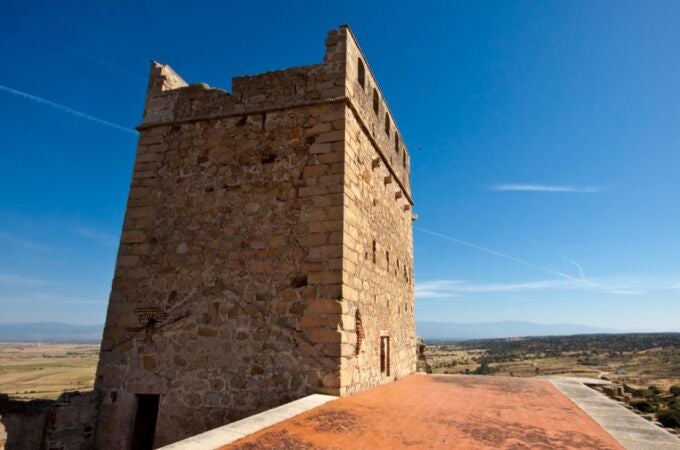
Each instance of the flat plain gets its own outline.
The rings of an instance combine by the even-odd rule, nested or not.
[[[37,398],[52,399],[56,398],[65,391],[86,391],[92,389],[94,381],[99,349],[99,344],[37,343],[0,343],[0,393],[9,394],[12,398],[23,399],[33,399]]]
[[[458,343],[430,343],[426,349],[427,358],[432,367],[434,373],[473,373],[490,375],[526,377],[556,375],[604,378],[636,388],[646,388],[653,385],[665,390],[680,383],[680,334],[656,334],[585,335],[481,340]]]

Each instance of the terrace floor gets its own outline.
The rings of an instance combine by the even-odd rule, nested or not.
[[[616,440],[578,406],[547,380],[480,376],[435,376],[411,375],[395,382],[368,390],[351,396],[328,402],[236,441],[222,449],[389,449],[402,448],[425,449],[579,449],[610,450],[623,448]]]

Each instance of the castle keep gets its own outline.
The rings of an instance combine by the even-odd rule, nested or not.
[[[349,27],[342,27],[328,33],[324,63],[232,79],[232,93],[199,84],[189,85],[167,65],[153,64],[109,306],[95,386],[102,398],[96,436],[98,448],[122,449],[134,444],[161,446],[315,392],[344,396],[413,373],[416,363],[413,280],[412,203],[409,178],[410,158],[389,108]]]

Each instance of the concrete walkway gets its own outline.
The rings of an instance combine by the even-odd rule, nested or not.
[[[326,395],[314,394],[303,398],[260,413],[239,421],[208,431],[164,447],[160,450],[213,450],[241,439],[247,436],[284,421],[336,399],[338,397]]]
[[[655,425],[599,392],[583,384],[601,384],[601,380],[595,380],[572,378],[556,378],[549,378],[553,385],[557,388],[604,428],[608,432],[622,445],[628,450],[680,450],[680,438]]]

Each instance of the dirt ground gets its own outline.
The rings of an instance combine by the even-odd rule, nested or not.
[[[8,394],[15,398],[23,399],[42,398],[52,399],[57,397],[65,391],[86,391],[92,389],[94,381],[99,349],[99,344],[60,344],[16,343],[0,343],[0,393]]]

